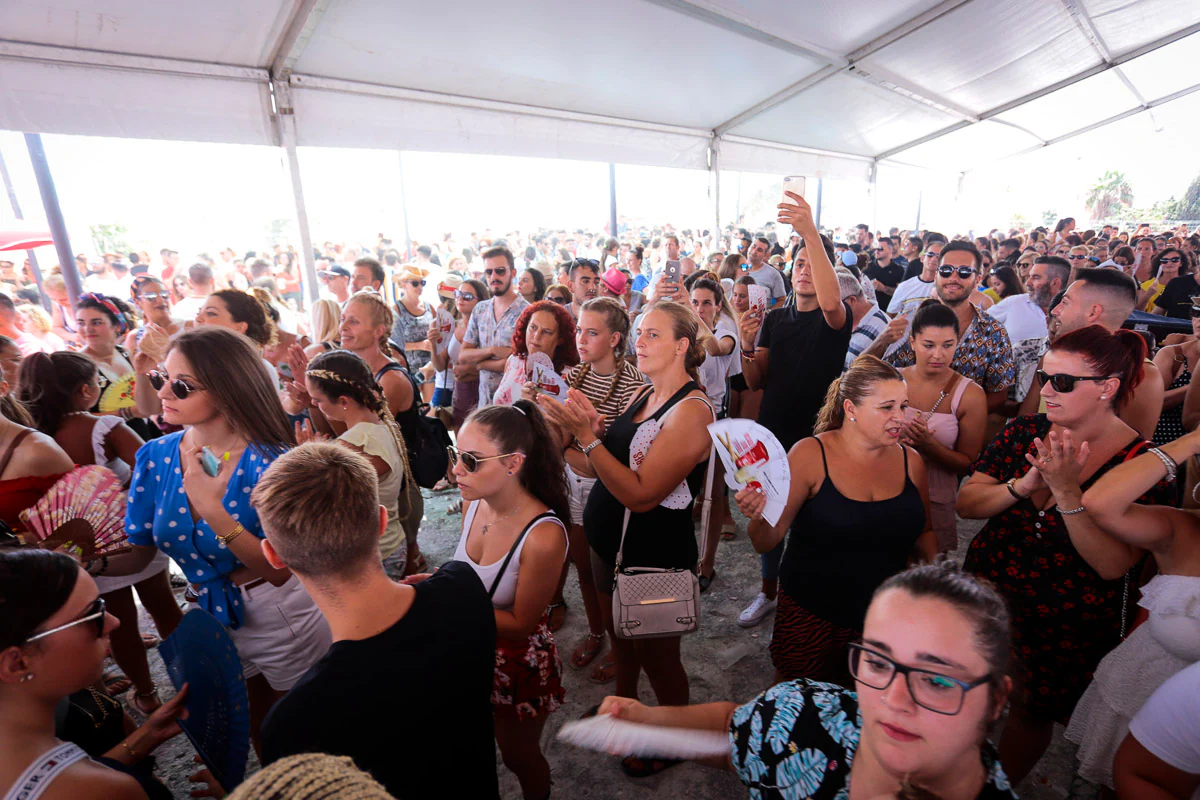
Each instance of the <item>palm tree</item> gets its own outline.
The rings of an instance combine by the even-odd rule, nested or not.
[[[1133,197],[1132,188],[1123,173],[1110,170],[1105,172],[1096,185],[1091,188],[1086,197],[1085,204],[1090,213],[1093,220],[1102,220],[1112,218],[1120,208],[1127,208],[1131,205]]]

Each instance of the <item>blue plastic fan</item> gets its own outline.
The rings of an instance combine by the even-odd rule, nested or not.
[[[211,615],[200,609],[194,609],[185,615],[176,630],[160,644],[159,652],[165,663],[169,676],[177,691],[187,682],[189,688],[186,703],[189,718],[179,720],[179,724],[212,774],[226,791],[231,791],[244,779],[250,741],[250,725],[248,699],[241,663],[235,646],[225,627]]]

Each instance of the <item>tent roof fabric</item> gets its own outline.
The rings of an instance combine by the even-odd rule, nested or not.
[[[193,5],[145,0],[78,0],[70,10],[44,0],[13,0],[0,6],[0,128],[23,131],[280,145],[276,113],[294,113],[296,144],[547,156],[707,169],[791,171],[820,176],[867,179],[881,162],[954,172],[1059,141],[1200,90],[1192,64],[1200,42],[1200,4],[1192,0],[865,0],[611,0],[603,5],[536,0],[505,4],[471,0],[397,4],[389,0],[215,0]]]

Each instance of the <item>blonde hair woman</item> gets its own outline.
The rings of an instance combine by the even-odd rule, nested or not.
[[[305,348],[305,353],[311,358],[315,357],[321,353],[340,347],[339,329],[341,320],[341,308],[337,302],[323,297],[315,302],[310,313],[311,318],[312,344]]]

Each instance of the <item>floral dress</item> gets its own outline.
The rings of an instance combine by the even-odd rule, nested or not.
[[[1015,689],[1022,705],[1032,714],[1065,724],[1102,658],[1122,641],[1123,616],[1132,619],[1135,566],[1123,579],[1104,580],[1073,547],[1065,524],[1056,506],[1042,511],[1026,498],[991,518],[971,543],[963,568],[990,580],[1006,599],[1012,620]],[[1033,449],[1034,437],[1046,438],[1052,425],[1043,414],[1014,418],[984,451],[972,468],[1003,482],[1029,471],[1025,453]],[[1135,437],[1081,485],[1084,490],[1114,467],[1146,451],[1150,443]],[[1143,504],[1171,503],[1175,487],[1164,479],[1136,501]]]
[[[803,798],[810,800],[847,800],[852,762],[858,747],[863,722],[855,693],[837,685],[802,679],[777,684],[733,712],[729,732],[733,771],[749,788],[752,800],[787,800]],[[981,755],[987,779],[976,800],[1012,800],[1016,797],[990,743],[984,742]]]

